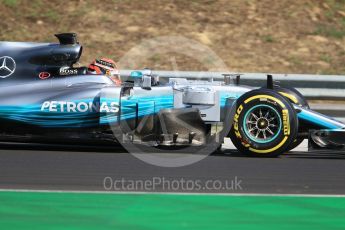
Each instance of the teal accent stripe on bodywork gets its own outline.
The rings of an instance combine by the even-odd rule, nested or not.
[[[0,106],[0,116],[1,118],[24,123],[45,127],[65,127],[88,126],[92,126],[98,123],[99,114],[96,112],[76,112],[72,113],[62,112],[53,112],[41,111],[41,105],[31,105],[26,107],[12,106]]]
[[[313,111],[306,111],[302,110],[302,111],[298,113],[298,118],[305,121],[309,122],[320,127],[320,128],[335,129],[341,129],[345,127],[345,125],[337,121],[336,121],[329,117],[327,117],[323,115]]]
[[[150,96],[148,97],[144,95],[136,95],[126,98],[122,98],[121,117],[119,118],[119,113],[93,112],[95,111],[79,112],[60,112],[41,111],[41,107],[43,102],[39,104],[30,104],[21,106],[5,105],[0,105],[0,118],[1,118],[11,121],[21,122],[42,127],[55,128],[71,128],[90,127],[107,124],[113,124],[119,121],[117,120],[135,119],[137,115],[136,109],[138,105],[138,117],[159,113],[160,110],[174,108],[174,98],[172,94],[168,95]],[[308,121],[324,128],[336,129],[345,127],[333,122],[330,122],[331,118],[324,118],[320,119],[320,115],[318,116],[314,115],[309,112],[302,112],[297,114],[300,119]],[[98,102],[96,98],[89,98],[91,99],[73,100],[69,101],[76,103],[83,102],[88,103],[101,103],[105,102],[108,104],[115,102],[120,104],[118,98],[100,98]],[[242,94],[222,91],[220,94],[220,105],[223,109],[226,105],[227,98],[229,98],[236,100]]]
[[[235,100],[241,96],[242,94],[243,93],[231,92],[226,92],[222,91],[224,92],[220,92],[220,105],[221,107],[225,107],[226,106],[226,102],[228,98],[234,99]]]
[[[58,112],[53,112],[46,109],[41,111],[42,104],[37,104],[21,106],[0,106],[0,117],[9,120],[49,128],[68,128],[91,127],[100,125],[111,124],[118,122],[119,113],[91,111],[83,112],[61,112],[61,107],[57,107]],[[133,97],[129,99],[122,99],[122,114],[120,118],[122,120],[137,118],[136,109],[138,103],[139,112],[138,117],[157,113],[162,109],[173,108],[173,95],[164,95],[159,97],[147,97],[143,98]],[[119,104],[119,100],[115,98],[101,98],[99,102],[95,102],[95,99],[74,100],[68,101],[70,102],[77,103],[84,102],[88,104],[93,102],[93,107],[97,107],[103,103],[109,104],[114,102]]]

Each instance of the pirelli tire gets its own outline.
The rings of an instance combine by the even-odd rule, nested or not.
[[[287,151],[292,142],[296,139],[298,131],[298,121],[296,112],[290,102],[283,96],[273,90],[265,89],[257,89],[249,92],[243,95],[236,101],[235,110],[232,127],[229,135],[236,148],[242,153],[250,156],[261,157],[275,157]]]
[[[309,104],[305,98],[299,91],[294,88],[290,87],[277,87],[274,89],[286,98],[292,103],[300,106],[303,108],[309,109],[310,108]],[[288,148],[287,151],[289,151],[299,146],[305,139],[305,138],[301,137],[303,138],[296,138],[291,144]],[[308,130],[304,127],[299,126],[299,130],[298,131],[299,133],[308,132]]]
[[[301,106],[302,108],[306,108],[309,109],[310,107],[306,99],[299,91],[292,87],[276,87],[273,89],[283,96],[288,99],[291,103]]]

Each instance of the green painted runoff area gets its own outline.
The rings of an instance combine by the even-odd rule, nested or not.
[[[237,196],[203,195],[142,194],[103,194],[89,193],[29,192],[12,192],[2,191],[0,195],[0,229],[124,229],[169,229],[173,230],[182,229],[234,229],[238,230],[245,229],[260,229],[271,230],[297,229],[301,230],[306,229],[345,229],[345,198],[335,197],[300,197]]]

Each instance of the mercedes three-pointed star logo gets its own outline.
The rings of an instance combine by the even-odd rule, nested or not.
[[[16,64],[13,58],[12,58],[8,56],[2,56],[4,57],[0,57],[0,78],[6,78],[13,74],[14,73],[16,68]]]

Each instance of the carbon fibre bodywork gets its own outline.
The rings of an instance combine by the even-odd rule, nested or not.
[[[128,141],[143,143],[178,144],[205,144],[212,140],[221,143],[231,128],[234,114],[233,107],[239,97],[254,88],[226,82],[194,81],[172,78],[169,83],[147,87],[132,82],[129,86],[125,84],[121,87],[115,85],[109,77],[101,75],[88,75],[85,68],[73,68],[73,64],[77,63],[82,53],[82,47],[76,42],[59,44],[35,43],[1,42],[0,47],[0,140],[45,142],[49,141],[60,142],[71,141],[109,141],[113,143]],[[343,130],[345,124],[295,104],[294,107],[298,114],[299,123],[308,131],[314,129]],[[181,141],[176,143],[177,135]]]

